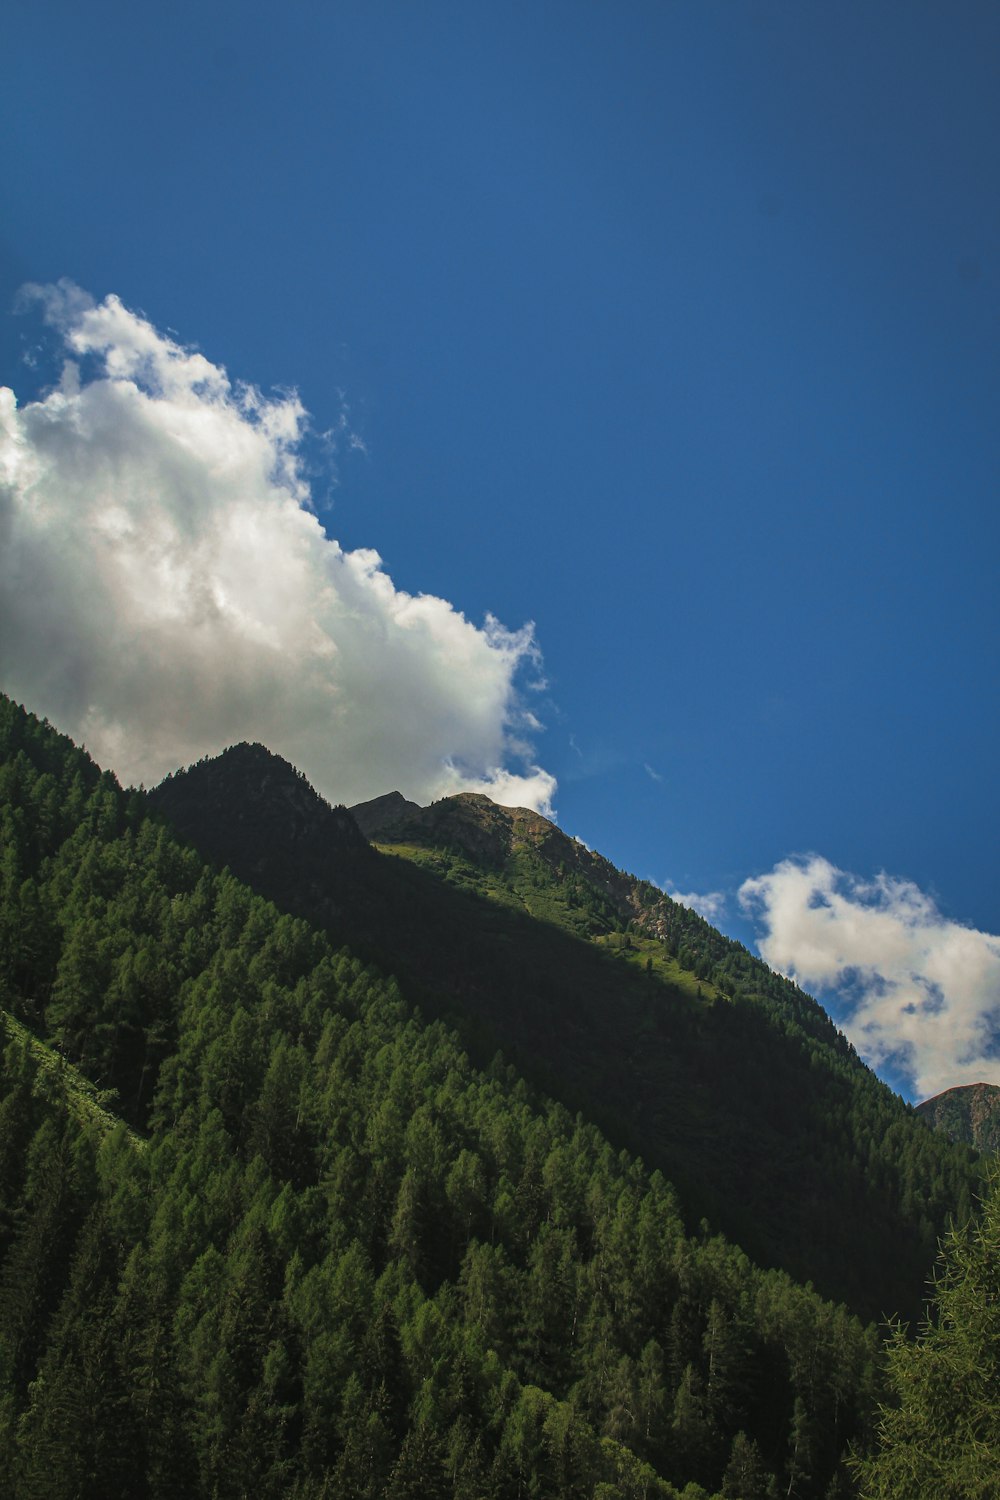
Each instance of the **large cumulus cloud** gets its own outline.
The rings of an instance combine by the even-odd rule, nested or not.
[[[396,788],[420,802],[461,789],[483,790],[501,800],[548,809],[556,783],[532,761],[530,738],[537,725],[518,699],[518,674],[538,661],[531,625],[511,632],[490,617],[478,628],[443,599],[397,590],[374,550],[344,551],[313,515],[298,453],[306,416],[296,396],[269,397],[229,380],[224,370],[167,337],[112,296],[96,305],[75,287],[31,289],[67,346],[60,386],[19,409],[13,391],[0,388],[0,686],[80,740],[126,781],[153,781],[171,769],[244,738],[261,740],[299,765],[327,797],[351,803]]]
[[[764,926],[759,948],[766,963],[827,997],[840,1025],[872,1066],[908,1079],[917,1097],[931,1096],[949,1087],[982,1081],[1000,1082],[1000,938],[960,924],[942,914],[933,900],[912,882],[884,874],[865,882],[816,855],[780,862],[771,873],[745,881],[740,890],[741,904]]]

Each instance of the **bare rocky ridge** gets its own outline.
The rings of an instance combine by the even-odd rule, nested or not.
[[[984,1153],[1000,1152],[1000,1087],[984,1082],[950,1089],[916,1106],[917,1111],[934,1129],[943,1133],[954,1142],[963,1142]]]

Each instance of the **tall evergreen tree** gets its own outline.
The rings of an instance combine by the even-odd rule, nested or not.
[[[876,1454],[855,1464],[864,1500],[992,1500],[1000,1493],[1000,1178],[995,1176],[978,1222],[953,1231],[944,1241],[935,1286],[934,1308],[914,1342],[902,1327],[896,1326],[889,1351],[889,1373],[897,1403],[882,1407]]]

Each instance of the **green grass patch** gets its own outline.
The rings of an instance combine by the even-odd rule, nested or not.
[[[5,1045],[15,1041],[26,1047],[40,1069],[34,1091],[40,1087],[50,1092],[50,1097],[61,1093],[71,1117],[84,1126],[96,1126],[103,1133],[109,1133],[123,1124],[122,1119],[108,1107],[116,1101],[114,1092],[101,1091],[81,1074],[78,1069],[36,1036],[22,1023],[5,1010],[0,1010],[0,1037]],[[135,1131],[128,1129],[129,1138],[137,1149],[145,1149],[146,1142]]]
[[[477,865],[460,853],[413,843],[377,844],[382,853],[404,859],[438,876],[453,887],[481,897],[501,907],[522,912],[598,947],[607,957],[635,971],[641,971],[690,999],[709,1001],[724,998],[718,988],[682,966],[662,942],[630,932],[598,893],[577,879],[562,880],[530,848],[515,849],[502,866],[490,868]]]

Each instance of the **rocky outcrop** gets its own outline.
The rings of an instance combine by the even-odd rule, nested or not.
[[[947,1135],[952,1141],[965,1143],[984,1153],[1000,1152],[1000,1087],[984,1082],[950,1089],[916,1106],[917,1112],[935,1129]]]

